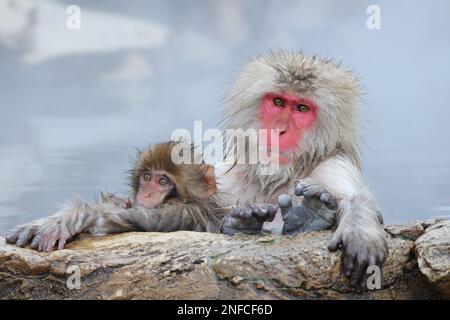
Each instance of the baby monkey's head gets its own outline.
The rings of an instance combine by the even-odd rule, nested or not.
[[[138,151],[137,159],[131,172],[131,182],[132,194],[136,204],[146,208],[154,208],[173,198],[188,202],[194,202],[203,201],[215,194],[217,189],[215,175],[213,166],[205,164],[201,161],[201,156],[193,145],[185,142],[179,142],[171,141],[165,143],[155,144],[142,151]],[[183,159],[182,164],[179,159]]]

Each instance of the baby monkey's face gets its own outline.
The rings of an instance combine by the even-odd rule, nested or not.
[[[174,190],[175,186],[173,182],[166,173],[165,171],[159,170],[148,170],[141,173],[139,177],[139,187],[138,192],[136,198],[136,203],[141,206],[149,209],[154,208],[162,204],[168,195]]]

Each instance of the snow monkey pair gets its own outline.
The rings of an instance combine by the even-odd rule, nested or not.
[[[243,71],[229,94],[223,116],[224,129],[267,129],[268,134],[273,128],[279,133],[277,145],[267,136],[268,149],[276,145],[281,165],[276,173],[271,175],[262,174],[263,166],[256,164],[236,164],[220,172],[207,164],[175,165],[170,158],[174,142],[156,145],[140,153],[131,174],[132,199],[122,199],[112,195],[103,195],[102,200],[91,205],[81,202],[49,218],[18,227],[7,235],[7,241],[22,246],[30,243],[33,248],[47,251],[64,247],[65,242],[80,232],[103,234],[134,230],[157,231],[193,230],[198,231],[257,234],[264,228],[289,234],[337,227],[328,247],[332,251],[343,249],[343,272],[355,286],[364,284],[366,268],[370,265],[382,265],[387,255],[387,244],[380,214],[373,196],[365,186],[362,178],[358,153],[360,97],[358,82],[350,72],[329,60],[306,56],[301,53],[275,52],[255,59]],[[292,199],[293,194],[301,197]]]
[[[7,236],[6,241],[22,246],[31,243],[32,248],[42,251],[51,251],[55,249],[63,249],[67,241],[84,232],[100,235],[130,231],[169,232],[184,230],[204,232],[223,232],[230,235],[240,232],[250,234],[260,234],[264,222],[273,220],[279,208],[273,204],[251,204],[245,208],[233,207],[221,207],[221,198],[218,190],[213,166],[201,162],[201,155],[192,144],[171,141],[171,142],[156,144],[138,153],[137,159],[130,173],[131,197],[123,198],[110,193],[101,193],[101,201],[91,204],[80,201],[52,216],[17,228]],[[309,199],[318,202],[319,207],[299,207],[289,210],[292,205],[288,196],[280,197],[287,203],[282,206],[282,212],[296,217],[287,220],[291,232],[319,230],[331,227],[334,221],[337,204],[333,196],[327,193],[330,199],[326,199],[327,206],[335,205],[331,210],[323,208],[321,200]],[[190,164],[174,164],[172,155],[177,151],[182,158],[186,150],[191,155]],[[325,225],[321,214],[330,219]]]

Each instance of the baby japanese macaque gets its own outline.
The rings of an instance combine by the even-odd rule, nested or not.
[[[81,233],[89,233],[100,235],[130,231],[144,231],[167,232],[183,230],[206,232],[218,232],[225,212],[217,205],[217,189],[213,166],[194,160],[199,155],[191,144],[180,150],[190,150],[192,157],[192,164],[175,164],[172,160],[172,151],[179,142],[169,142],[154,145],[139,153],[135,164],[131,172],[131,183],[132,193],[130,198],[121,198],[111,194],[102,194],[101,201],[91,204],[80,201],[50,217],[20,226],[9,233],[6,238],[7,242],[22,247],[31,243],[31,247],[41,251],[51,251],[55,249],[63,249],[67,241]]]

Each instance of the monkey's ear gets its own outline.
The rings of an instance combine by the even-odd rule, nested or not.
[[[202,165],[205,169],[205,174],[203,178],[203,179],[207,186],[207,191],[205,195],[205,199],[206,199],[212,196],[217,190],[216,178],[215,173],[215,168],[211,165]]]

